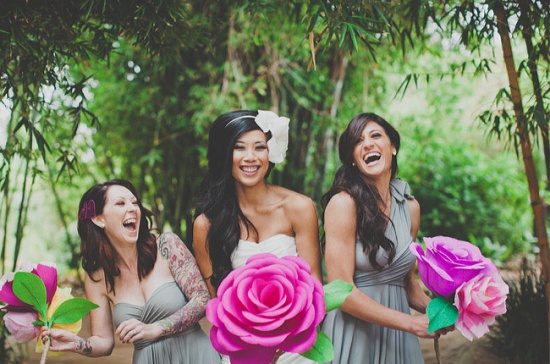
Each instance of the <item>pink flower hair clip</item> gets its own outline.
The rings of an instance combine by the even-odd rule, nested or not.
[[[80,211],[78,216],[79,220],[85,220],[90,219],[96,216],[96,213],[95,204],[94,200],[90,199],[89,201],[85,202],[84,202],[83,206]]]

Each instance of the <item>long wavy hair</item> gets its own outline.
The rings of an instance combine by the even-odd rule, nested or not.
[[[110,187],[116,185],[127,188],[136,198],[141,214],[140,226],[137,240],[138,262],[138,275],[140,280],[148,275],[153,268],[156,261],[157,253],[156,239],[151,231],[153,213],[144,207],[134,186],[128,181],[120,179],[116,179],[94,185],[83,195],[79,204],[79,212],[92,200],[95,205],[95,215],[102,215],[105,204],[107,192]],[[81,242],[81,252],[82,266],[89,276],[101,268],[104,272],[106,287],[109,292],[115,292],[114,278],[120,275],[120,269],[117,265],[117,253],[112,244],[107,237],[104,230],[99,227],[89,218],[79,219],[77,227]]]
[[[240,110],[220,115],[214,122],[210,129],[207,154],[208,168],[201,187],[201,196],[195,211],[195,217],[204,214],[210,222],[210,227],[207,236],[207,247],[213,270],[211,281],[212,285],[217,288],[221,282],[232,269],[231,255],[237,246],[241,235],[241,228],[240,221],[246,228],[248,234],[252,230],[256,231],[255,227],[246,217],[240,208],[237,196],[235,182],[232,174],[234,145],[242,134],[256,130],[261,130],[255,121],[257,111]],[[271,162],[265,177],[267,178],[273,166]],[[270,133],[267,133],[267,138],[270,139]]]
[[[376,254],[380,247],[387,251],[390,263],[395,255],[395,244],[385,236],[385,230],[391,221],[383,212],[381,207],[384,203],[376,187],[368,183],[357,168],[353,165],[354,159],[353,154],[355,146],[360,142],[362,133],[367,123],[373,121],[384,129],[396,151],[400,149],[400,136],[396,129],[380,116],[372,113],[364,113],[356,116],[352,119],[340,137],[339,142],[339,155],[342,165],[337,171],[332,185],[328,192],[322,197],[322,205],[324,209],[332,197],[341,192],[346,192],[355,200],[357,221],[357,237],[361,241],[364,251],[367,255],[372,266],[378,270],[383,269],[376,260]],[[397,156],[392,156],[391,169],[391,180],[395,177],[398,169]]]

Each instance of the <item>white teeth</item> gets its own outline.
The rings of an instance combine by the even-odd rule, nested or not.
[[[242,167],[241,167],[243,171],[248,172],[254,172],[258,170],[260,168],[256,166],[244,166]]]
[[[134,218],[130,218],[132,219],[130,219],[126,220],[122,223],[126,225],[129,224],[134,224],[138,221]]]

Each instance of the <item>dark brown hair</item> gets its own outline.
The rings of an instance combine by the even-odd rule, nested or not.
[[[137,243],[138,257],[138,275],[140,280],[151,272],[156,261],[157,253],[156,239],[151,231],[153,213],[144,207],[134,186],[128,181],[120,179],[115,179],[106,182],[94,185],[82,197],[79,206],[79,212],[93,201],[95,205],[95,215],[101,215],[105,206],[107,191],[111,186],[116,185],[127,188],[136,198],[141,213],[141,217]],[[89,276],[101,268],[104,272],[107,290],[114,292],[114,278],[120,274],[120,270],[116,263],[117,253],[103,230],[93,223],[89,215],[87,219],[78,219],[78,231],[81,241],[81,250],[82,266]]]
[[[371,113],[364,113],[354,117],[339,138],[339,155],[342,165],[337,171],[332,185],[328,192],[322,197],[322,205],[325,209],[331,197],[341,192],[347,192],[355,201],[357,219],[356,224],[357,235],[363,246],[363,250],[367,253],[371,264],[377,271],[383,268],[376,262],[376,253],[380,247],[387,251],[390,263],[395,255],[395,244],[385,236],[386,228],[391,221],[381,210],[382,200],[377,189],[365,180],[358,169],[353,164],[353,154],[355,146],[360,142],[362,133],[367,123],[373,121],[384,129],[396,151],[400,149],[400,136],[396,129],[378,115]],[[391,167],[391,178],[393,179],[397,172],[397,156],[393,156]]]

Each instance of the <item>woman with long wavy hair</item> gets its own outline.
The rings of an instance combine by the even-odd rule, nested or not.
[[[428,319],[426,315],[412,315],[409,306],[424,314],[430,300],[415,279],[415,259],[408,246],[416,240],[420,222],[420,205],[411,194],[407,183],[397,177],[397,156],[400,146],[400,137],[396,129],[380,116],[370,113],[364,113],[353,118],[339,139],[339,154],[342,165],[338,170],[331,188],[323,197],[325,241],[325,259],[328,282],[338,279],[354,284],[352,292],[339,309],[329,312],[323,324],[323,330],[333,342],[335,353],[334,363],[348,364],[381,363],[423,363],[418,337],[431,338],[437,334],[428,334]]]
[[[209,134],[208,149],[208,170],[203,182],[201,199],[197,206],[193,232],[193,240],[198,264],[212,295],[216,297],[216,290],[222,280],[234,269],[244,265],[249,257],[255,254],[268,252],[279,256],[298,255],[309,263],[313,275],[321,281],[321,271],[317,216],[314,204],[308,197],[282,187],[267,182],[267,178],[274,164],[283,162],[288,141],[288,119],[267,111],[248,111],[242,110],[223,114],[214,121]],[[278,363],[303,363],[308,361],[297,354],[286,353],[278,358]]]
[[[213,348],[207,336],[201,329],[198,322],[204,315],[206,305],[210,297],[195,260],[180,238],[171,232],[156,236],[151,232],[152,212],[144,207],[134,186],[126,180],[112,180],[92,186],[83,196],[79,204],[78,230],[81,240],[82,265],[85,271],[85,289],[87,298],[100,307],[90,311],[91,337],[83,338],[64,330],[52,329],[43,331],[42,339],[51,339],[50,351],[70,351],[93,357],[111,355],[116,336],[122,343],[134,345],[133,363],[147,364],[160,363],[194,364],[199,363],[220,363],[220,356]]]

